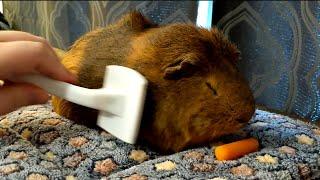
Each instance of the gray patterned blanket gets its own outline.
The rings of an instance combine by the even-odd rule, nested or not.
[[[125,179],[129,180],[160,179],[212,179],[216,180],[231,179],[320,179],[320,130],[315,126],[284,116],[264,111],[257,110],[255,116],[241,132],[221,138],[221,143],[229,142],[248,137],[254,137],[258,139],[261,146],[259,151],[248,155],[236,160],[228,161],[216,161],[213,151],[217,143],[169,155],[161,155],[142,145],[129,145],[117,139],[108,133],[98,129],[91,129],[74,123],[60,116],[53,112],[50,104],[25,107],[4,116],[0,117],[0,179],[26,179],[31,180],[64,179],[70,180],[81,179]]]

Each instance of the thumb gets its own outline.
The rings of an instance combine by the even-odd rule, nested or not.
[[[20,107],[28,105],[45,103],[49,98],[49,95],[43,90],[37,87],[30,84],[18,83],[13,83],[15,84],[5,85],[1,87],[0,88],[0,115],[13,111]]]

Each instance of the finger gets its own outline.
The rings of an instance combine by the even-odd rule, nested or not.
[[[0,32],[0,42],[4,42],[19,41],[30,41],[43,43],[43,44],[48,46],[48,49],[54,54],[56,54],[54,50],[49,44],[49,42],[45,39],[41,37],[30,34],[30,33],[19,31],[5,30]]]
[[[0,88],[0,97],[1,101],[0,106],[0,115],[13,111],[20,107],[28,105],[45,103],[49,98],[49,95],[43,90],[35,86],[27,84],[11,84],[13,85],[4,86]]]
[[[42,44],[43,46],[47,46],[48,53],[50,52],[52,57],[53,56],[54,56],[54,60],[60,61],[58,56],[53,48],[52,48],[47,40],[41,37],[33,35],[29,33],[20,31],[7,30],[5,31],[1,31],[0,34],[0,42],[4,42],[19,41],[29,41],[38,42]],[[74,83],[74,81],[71,81],[72,82]],[[74,80],[74,78],[72,79]]]
[[[6,79],[15,78],[21,75],[40,72],[42,74],[61,81],[71,82],[75,82],[75,76],[73,75],[60,63],[56,54],[52,53],[51,52],[47,45],[39,42],[23,41],[14,41],[12,42],[0,43],[0,70],[0,79]]]
[[[0,42],[20,41],[28,41],[41,42],[45,42],[46,40],[42,38],[31,34],[26,32],[17,31],[5,30],[0,32]]]
[[[37,72],[39,72],[52,78],[55,79],[71,83],[73,84],[76,83],[77,79],[75,75],[73,74],[62,65],[60,61],[58,56],[50,46],[50,51],[52,52],[51,56],[52,56],[53,61],[52,61],[48,63],[42,63],[40,62],[36,68]],[[56,69],[52,68],[55,67]],[[57,61],[54,61],[55,60]]]

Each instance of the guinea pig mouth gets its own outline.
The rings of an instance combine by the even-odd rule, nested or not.
[[[242,118],[237,118],[236,120],[237,122],[242,124],[243,123],[247,123],[248,121]]]

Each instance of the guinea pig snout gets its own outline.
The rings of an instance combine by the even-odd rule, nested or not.
[[[248,122],[251,118],[253,114],[255,109],[255,105],[253,95],[249,87],[246,83],[242,82],[235,84],[230,84],[229,91],[225,91],[224,98],[226,98],[225,105],[229,110],[230,115],[235,123],[244,124]]]
[[[241,102],[238,102],[238,104],[234,104],[237,106],[232,108],[235,109],[236,113],[234,114],[236,114],[235,118],[235,122],[242,124],[246,124],[251,118],[255,110],[255,106],[254,101],[250,98],[252,97],[248,98],[244,97]]]

